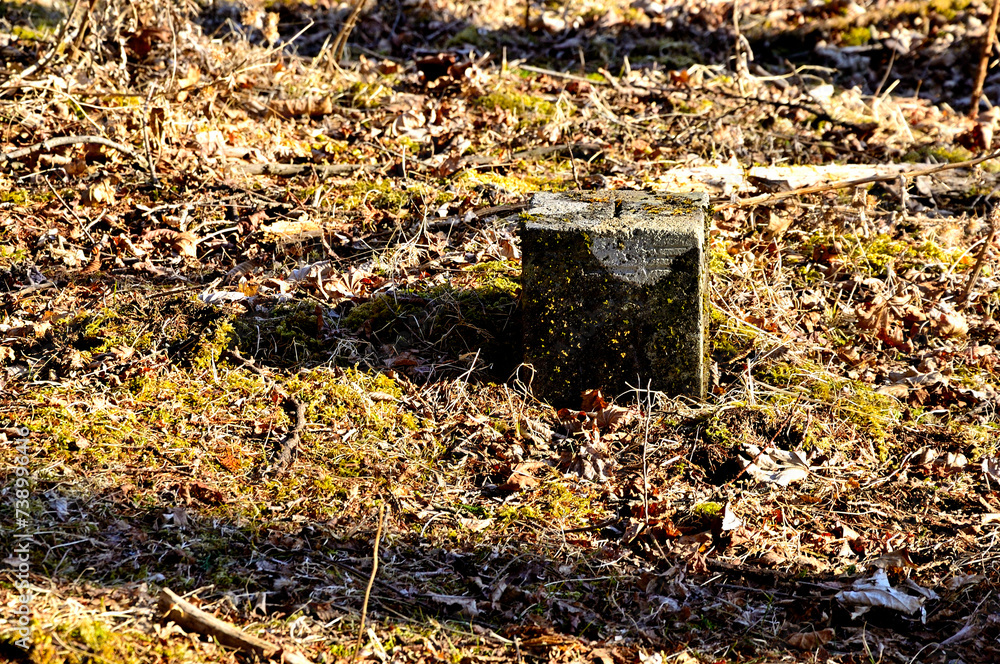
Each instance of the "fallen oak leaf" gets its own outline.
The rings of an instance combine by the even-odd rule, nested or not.
[[[593,417],[594,422],[601,431],[609,431],[620,425],[624,424],[632,420],[635,415],[634,411],[630,409],[612,405],[598,411]]]

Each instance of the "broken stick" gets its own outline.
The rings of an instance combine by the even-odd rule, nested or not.
[[[249,634],[231,624],[221,620],[194,606],[167,588],[162,588],[158,598],[158,606],[164,621],[171,621],[188,631],[214,638],[219,644],[266,659],[275,659],[279,657],[284,664],[309,664],[309,660],[298,653],[286,650],[279,646]]]
[[[901,178],[913,178],[929,175],[948,170],[975,166],[985,161],[1000,158],[1000,150],[995,150],[970,160],[954,163],[950,163],[905,171],[891,175],[867,177],[859,179],[840,181],[825,184],[808,186],[782,192],[757,196],[718,204],[713,208],[717,210],[747,207],[759,205],[768,205],[784,199],[809,194],[820,193],[879,182],[886,182]]]

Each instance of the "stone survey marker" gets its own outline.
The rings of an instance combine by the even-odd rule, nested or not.
[[[705,325],[707,316],[707,273],[705,249],[708,199],[704,193],[676,194],[632,191],[583,191],[573,193],[535,193],[522,223],[523,297],[525,362],[534,366],[532,386],[536,395],[555,404],[578,407],[582,390],[599,388],[613,397],[637,386],[702,398],[707,386]]]

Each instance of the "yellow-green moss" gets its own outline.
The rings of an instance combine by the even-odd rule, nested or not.
[[[694,516],[703,518],[716,516],[723,511],[724,505],[720,503],[712,501],[708,501],[694,505],[691,511]]]
[[[109,662],[124,664],[137,664],[153,659],[159,661],[189,661],[197,655],[192,649],[191,643],[180,639],[166,641],[152,637],[138,630],[130,629],[123,630],[95,619],[85,618],[75,623],[60,623],[54,628],[44,628],[36,623],[33,630],[33,641],[30,661],[40,664],[102,664]]]
[[[549,177],[534,176],[524,173],[518,173],[514,175],[502,175],[491,172],[480,172],[469,169],[458,178],[459,183],[473,186],[480,185],[490,185],[510,194],[525,195],[537,191],[564,191],[574,184],[572,180],[556,179]]]
[[[33,202],[47,202],[55,197],[50,191],[38,192],[30,192],[25,189],[11,189],[7,191],[0,191],[0,203],[10,203],[17,206],[23,206]]]
[[[870,42],[872,38],[871,29],[868,27],[856,26],[841,35],[840,42],[842,46],[861,46]]]
[[[487,110],[497,108],[505,110],[517,117],[520,125],[529,125],[542,124],[550,120],[556,113],[556,105],[550,101],[523,93],[510,90],[498,90],[479,97],[473,101],[473,105]]]
[[[964,147],[955,145],[951,146],[944,146],[943,145],[925,145],[906,153],[902,159],[905,162],[913,163],[926,161],[932,157],[935,162],[957,163],[969,160],[975,156],[971,151]]]
[[[967,8],[970,4],[971,0],[930,0],[930,9],[948,21],[954,20],[960,12]]]

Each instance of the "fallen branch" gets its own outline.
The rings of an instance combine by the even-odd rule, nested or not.
[[[314,163],[296,164],[289,164],[274,162],[261,164],[237,164],[238,168],[248,175],[271,175],[285,177],[295,176],[304,173],[313,173],[325,177],[350,174],[360,170],[374,170],[386,167],[380,164],[367,165],[363,164],[318,164]]]
[[[158,607],[164,621],[172,621],[187,631],[196,633],[213,638],[220,644],[265,659],[280,659],[284,664],[308,664],[309,660],[296,652],[286,650],[279,646],[249,634],[231,624],[221,620],[194,606],[165,587],[158,596]]]
[[[948,170],[974,166],[985,161],[1000,157],[1000,149],[973,159],[961,162],[945,164],[928,168],[905,171],[896,174],[870,177],[810,186],[772,194],[766,194],[745,199],[716,205],[715,210],[747,207],[755,205],[765,205],[793,197],[810,194],[849,188],[871,183],[892,181],[902,178],[911,178],[929,175]]]
[[[61,146],[79,144],[96,144],[109,147],[129,156],[141,165],[144,170],[148,166],[139,155],[126,145],[99,136],[87,135],[71,136],[55,137],[8,153],[0,154],[0,162],[9,162],[38,151],[48,151]]]

